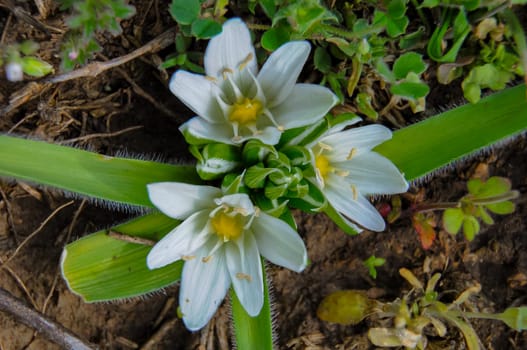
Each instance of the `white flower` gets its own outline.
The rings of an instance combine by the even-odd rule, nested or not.
[[[298,272],[302,271],[307,263],[307,253],[302,239],[288,224],[261,211],[253,205],[247,194],[223,195],[220,189],[209,186],[201,186],[171,182],[148,184],[148,193],[153,204],[166,215],[184,221],[156,244],[147,256],[147,264],[150,269],[159,268],[181,259],[185,260],[182,274],[179,300],[184,322],[188,329],[197,330],[206,325],[224,298],[231,283],[241,303],[249,315],[254,316],[258,315],[262,307],[264,298],[261,261],[260,254],[273,263]]]
[[[5,67],[6,76],[7,80],[14,82],[21,81],[23,80],[23,70],[21,64],[14,62],[10,62],[12,63],[8,63]]]
[[[357,118],[351,121],[339,124],[329,130],[308,146],[312,154],[312,159],[316,174],[316,181],[329,202],[350,226],[357,228],[349,219],[370,230],[381,231],[385,229],[385,223],[382,217],[365,196],[373,194],[390,194],[407,192],[408,184],[404,177],[391,161],[371,150],[377,145],[391,138],[393,133],[387,128],[380,125],[372,125],[341,131],[347,126],[361,120]]]
[[[181,126],[180,130],[184,133],[200,139],[232,144],[239,144],[250,138],[256,138],[267,144],[277,144],[283,130],[309,125],[321,119],[337,101],[337,97],[328,89],[322,86],[313,84],[295,84],[310,51],[310,44],[305,41],[290,42],[282,46],[272,54],[259,72],[249,30],[240,19],[232,19],[224,23],[222,33],[211,39],[206,50],[204,61],[206,76],[191,73],[181,70],[175,72],[170,82],[170,90],[198,115]]]

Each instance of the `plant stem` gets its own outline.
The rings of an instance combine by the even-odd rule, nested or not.
[[[411,0],[412,4],[414,7],[418,15],[425,26],[426,28],[426,32],[429,33],[430,33],[430,27],[429,23],[420,6],[417,0]]]
[[[372,34],[380,33],[385,27],[381,25],[371,25],[366,29],[361,31],[355,32],[325,24],[319,24],[315,31],[316,34],[320,34],[327,33],[336,35],[349,40],[354,40],[364,38]]]
[[[469,201],[474,204],[479,205],[483,205],[499,203],[505,201],[514,199],[518,197],[519,197],[519,192],[515,190],[513,190],[502,194],[490,197],[470,199]]]
[[[452,208],[458,208],[461,206],[460,202],[437,202],[439,203],[423,204],[419,205],[413,208],[412,212],[416,213],[423,212],[427,212],[439,210],[444,210]]]

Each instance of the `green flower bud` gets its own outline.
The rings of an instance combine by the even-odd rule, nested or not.
[[[196,168],[199,175],[203,180],[211,180],[220,178],[233,171],[241,165],[240,160],[239,148],[231,145],[216,143],[206,144],[201,151],[195,146],[191,146],[190,151],[198,160]]]
[[[277,151],[273,146],[264,144],[260,140],[254,139],[247,141],[243,149],[242,153],[242,157],[244,164],[249,165],[258,163],[264,161],[270,154],[277,155]]]

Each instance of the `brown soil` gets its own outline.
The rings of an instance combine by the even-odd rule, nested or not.
[[[508,177],[522,194],[513,215],[497,217],[495,226],[485,226],[473,242],[440,231],[431,249],[422,249],[409,219],[401,219],[382,233],[365,232],[358,236],[351,237],[342,232],[324,215],[295,214],[300,234],[304,237],[312,264],[301,274],[272,266],[267,267],[273,293],[277,349],[373,349],[366,336],[370,321],[352,327],[326,323],[317,318],[316,309],[324,296],[339,289],[361,289],[379,300],[389,301],[402,296],[410,287],[398,274],[400,267],[406,267],[424,281],[437,271],[443,274],[438,289],[447,296],[480,282],[482,292],[471,299],[474,310],[498,312],[512,305],[527,304],[527,205],[523,196],[527,190],[527,138],[520,135],[509,143],[483,153],[432,176],[411,189],[412,194],[424,189],[426,201],[434,202],[455,200],[464,194],[466,180],[482,169],[489,175]],[[87,304],[67,289],[58,269],[60,255],[65,244],[96,230],[126,220],[134,215],[94,205],[89,199],[75,198],[72,203],[53,214],[60,206],[70,202],[70,195],[57,190],[4,179],[0,184],[0,255],[3,261],[17,253],[0,271],[0,286],[83,338],[105,349],[227,349],[231,347],[228,302],[224,303],[215,317],[204,330],[194,333],[187,331],[176,315],[178,287],[174,286],[154,295],[119,303]],[[168,75],[155,68],[160,59],[170,52],[171,48],[159,55],[148,55],[121,67],[122,71],[110,70],[94,78],[82,79],[54,85],[36,98],[0,118],[0,131],[52,142],[61,142],[98,133],[106,135],[78,140],[76,146],[111,155],[122,154],[160,159],[167,162],[189,161],[190,157],[178,129],[179,124],[191,115],[166,88]],[[124,35],[117,38],[101,36],[104,57],[117,57],[134,49],[174,25],[166,13],[167,3],[154,1],[152,10],[147,10],[148,1],[137,5],[138,15],[123,24]],[[42,44],[41,57],[58,66],[57,53],[60,35],[48,38],[0,6],[0,32],[5,33],[4,44],[30,38]],[[0,314],[0,349],[60,349],[32,329],[22,325],[9,314]],[[527,334],[513,331],[498,322],[476,320],[473,324],[486,349],[527,349]],[[458,332],[453,330],[446,339],[434,338],[438,349],[462,349],[466,346]],[[0,82],[0,106],[7,106],[12,93],[24,87],[25,83],[9,83],[1,77]],[[372,280],[362,262],[372,254],[386,259],[386,264],[378,269],[378,278]],[[54,9],[43,22],[63,29],[64,14]],[[157,101],[157,105],[148,102],[127,79],[131,80]],[[111,137],[107,134],[140,125],[140,129]],[[36,15],[37,11],[28,1],[26,10]],[[440,109],[444,104],[430,101],[430,105]],[[163,112],[159,104],[174,112],[169,115]],[[155,5],[161,16],[160,23],[156,22]]]

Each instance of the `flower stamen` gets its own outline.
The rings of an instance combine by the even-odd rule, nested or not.
[[[250,282],[252,281],[252,277],[250,275],[242,273],[236,273],[235,277],[241,280],[248,280],[246,281]]]
[[[253,54],[251,53],[249,53],[245,59],[239,64],[238,69],[241,71],[251,62],[253,58]]]
[[[347,157],[346,156],[346,160],[350,160],[356,155],[357,151],[357,150],[354,146],[350,151]]]

